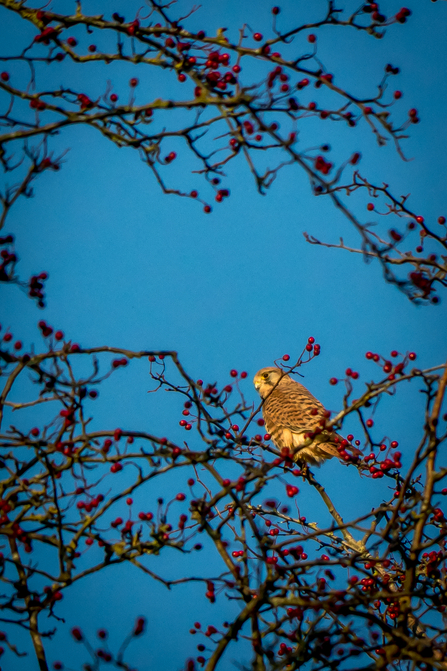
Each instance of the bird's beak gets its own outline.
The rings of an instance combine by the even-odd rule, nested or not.
[[[258,390],[259,390],[259,389],[261,385],[260,381],[255,381],[257,382],[254,382],[255,389]]]

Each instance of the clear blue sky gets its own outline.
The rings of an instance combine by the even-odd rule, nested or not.
[[[368,349],[387,355],[391,349],[417,352],[419,366],[428,367],[445,362],[447,346],[446,300],[439,306],[415,307],[395,288],[383,282],[378,264],[366,265],[359,255],[307,245],[302,234],[304,230],[333,243],[341,236],[356,244],[348,223],[325,199],[313,197],[306,178],[296,166],[285,169],[264,198],[257,193],[248,169],[240,159],[229,165],[225,185],[232,193],[207,216],[195,201],[163,195],[135,151],[116,148],[92,129],[70,128],[51,142],[56,154],[70,147],[62,171],[46,173],[35,185],[35,198],[17,202],[5,230],[15,233],[22,277],[48,270],[48,306],[43,314],[15,287],[2,287],[2,322],[27,344],[40,342],[35,322],[43,318],[83,346],[117,345],[131,349],[176,349],[191,376],[226,383],[231,368],[249,371],[245,386],[248,399],[257,400],[250,381],[256,371],[286,353],[296,357],[312,334],[322,346],[321,356],[305,369],[303,382],[329,409],[339,409],[343,390],[329,385],[329,377],[341,377],[348,365],[361,373],[358,389],[377,372],[363,356]],[[411,194],[410,205],[436,227],[436,217],[446,213],[446,120],[447,4],[425,0],[406,0],[413,14],[407,24],[392,26],[382,41],[342,28],[318,31],[319,56],[347,89],[362,94],[373,89],[388,61],[402,70],[390,83],[390,96],[395,87],[404,92],[394,111],[403,121],[409,108],[417,107],[422,122],[410,128],[411,137],[402,143],[408,162],[401,161],[392,145],[378,148],[363,122],[354,131],[334,122],[309,122],[299,129],[301,146],[315,146],[327,141],[333,148],[331,160],[341,161],[358,149],[364,154],[360,170],[372,180],[388,183],[396,195]],[[150,636],[134,645],[128,659],[141,671],[158,668],[178,670],[199,642],[187,633],[195,619],[219,625],[234,608],[223,599],[211,606],[189,586],[169,592],[130,567],[122,567],[69,589],[58,613],[67,620],[49,646],[49,659],[88,661],[68,635],[70,627],[78,624],[88,633],[104,625],[120,640],[138,614],[148,616]],[[106,429],[118,426],[184,438],[177,426],[181,400],[167,401],[146,393],[152,383],[142,362],[119,372],[97,401],[95,422]],[[68,66],[61,64],[56,84],[63,82],[96,97],[104,92],[108,78],[125,100],[129,76],[139,76],[138,102],[179,94],[174,76],[133,67],[81,69],[71,67],[68,83],[64,78]],[[344,517],[366,511],[389,494],[385,483],[361,479],[357,472],[331,460],[318,475],[329,488]],[[218,27],[228,27],[232,39],[245,21],[268,37],[271,23],[270,2],[205,2],[188,26],[213,34]],[[376,425],[401,443],[404,465],[408,464],[419,438],[422,411],[417,386],[402,390],[378,411]],[[197,558],[154,558],[154,567],[165,575],[198,574],[202,569],[216,575],[222,568],[212,550]],[[191,162],[187,151],[171,143],[179,158],[163,172],[169,184],[211,195],[197,175],[190,175]],[[19,20],[2,9],[0,17],[5,33],[1,53],[15,52],[23,29]],[[301,513],[318,522],[326,517],[314,493],[303,484],[299,502]],[[305,19],[306,2],[281,2],[280,24],[292,26]],[[82,5],[85,14],[109,11],[109,3],[85,0]],[[24,659],[14,660],[8,651],[4,668],[35,669]],[[112,9],[131,17],[130,6],[138,8],[138,3],[116,0]],[[352,199],[354,212],[365,220],[365,198]],[[159,492],[141,492],[141,502],[150,509]],[[73,2],[54,0],[53,11],[75,7]],[[383,5],[387,14],[395,13],[402,5],[392,0]],[[53,81],[44,69],[38,77],[41,89]],[[172,482],[172,495],[184,487],[184,478]],[[231,651],[223,669],[233,668]],[[313,3],[321,12],[326,3],[319,0]],[[179,13],[191,4],[181,0]],[[358,5],[339,0],[340,6]]]

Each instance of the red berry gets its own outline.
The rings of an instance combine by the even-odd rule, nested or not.
[[[371,428],[374,424],[373,420],[372,419],[368,419],[366,422],[366,426],[369,428]]]
[[[444,216],[440,216],[438,219],[438,223],[441,225],[444,225],[446,222],[446,218]]]
[[[309,43],[315,43],[316,41],[316,36],[313,34],[309,34],[311,35],[308,35],[307,39]]]
[[[78,627],[74,627],[71,631],[71,633],[74,639],[79,642],[83,640],[83,636],[82,632]]]
[[[131,78],[129,82],[129,84],[131,87],[135,87],[137,86],[139,82],[138,78]]]
[[[59,341],[63,339],[64,338],[64,334],[61,330],[57,330],[55,334],[55,339]]]
[[[329,381],[331,385],[336,385],[338,383],[338,379],[334,377],[331,377]]]
[[[280,12],[280,8],[278,6],[274,6],[272,9],[272,14],[274,15],[278,15]]]
[[[367,206],[367,210],[371,211],[374,210],[374,204],[372,203],[368,203]]]
[[[5,72],[2,72],[0,76],[2,81],[6,81],[5,82],[9,81],[9,73]]]
[[[263,39],[263,35],[261,33],[257,32],[255,33],[254,33],[253,37],[255,41],[261,41]]]

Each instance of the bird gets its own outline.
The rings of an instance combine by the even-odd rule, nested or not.
[[[293,460],[319,466],[328,459],[336,457],[345,462],[357,462],[362,453],[331,429],[324,429],[329,414],[323,406],[304,385],[294,380],[282,369],[275,367],[267,367],[258,371],[254,378],[254,386],[263,400],[262,410],[266,430],[274,443],[281,451],[288,450],[293,456]]]

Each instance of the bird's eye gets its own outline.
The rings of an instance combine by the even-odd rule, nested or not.
[[[263,373],[262,376],[263,379],[268,379],[269,375],[268,373]]]

